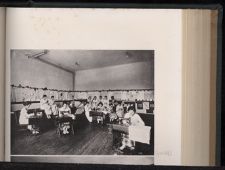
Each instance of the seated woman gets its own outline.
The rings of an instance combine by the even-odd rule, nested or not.
[[[101,95],[99,96],[98,105],[101,101],[103,104],[103,99]]]
[[[109,104],[112,105],[113,109],[113,112],[116,112],[116,102],[113,95],[112,97],[111,95],[111,100],[109,100]]]
[[[120,121],[124,116],[124,108],[121,101],[119,101],[117,106],[116,107],[116,114],[119,119],[119,123]]]
[[[88,96],[87,101],[90,105],[92,101],[92,97],[90,96]]]
[[[45,113],[48,119],[50,119],[52,114],[51,106],[49,104],[49,100],[47,99],[47,95],[43,95],[43,97],[40,101],[40,108],[45,111]]]
[[[135,114],[135,110],[134,107],[129,107],[128,109],[128,113],[125,114],[124,119],[123,121],[122,121],[124,125],[128,126],[132,125],[130,126],[145,126],[145,124],[143,120],[141,118],[136,112]],[[118,149],[122,150],[127,147],[131,148],[129,149],[134,149],[134,142],[130,140],[128,136],[127,135],[123,135],[122,146]]]
[[[93,117],[91,115],[90,117],[91,105],[88,101],[85,105],[84,110],[85,108],[85,115],[88,121],[91,122],[93,121]]]
[[[109,101],[107,96],[104,96],[103,101],[102,99],[103,105],[104,107],[109,108]]]
[[[69,104],[69,106],[71,110],[71,114],[75,114],[76,110],[77,110],[75,106],[75,101],[73,99]]]
[[[100,103],[97,105],[97,111],[102,112],[104,111],[103,103],[102,102],[98,102]],[[100,121],[103,125],[104,115],[104,113],[103,116],[97,116],[97,122],[99,125]]]
[[[135,111],[134,107],[129,107],[128,109],[128,113],[125,114],[123,124],[135,126],[145,126],[145,124],[143,120],[141,118]],[[126,120],[130,119],[129,120],[129,121]]]
[[[33,127],[33,125],[29,125],[29,118],[30,118],[34,117],[34,113],[30,114],[28,114],[28,110],[31,104],[32,103],[26,102],[23,104],[23,108],[21,110],[19,120],[19,124],[22,125],[27,125],[27,129],[31,131],[33,135],[34,134],[38,134],[39,132],[38,130]]]
[[[75,115],[73,114],[71,114],[71,110],[67,103],[68,102],[63,102],[63,106],[59,109],[59,118],[68,117],[73,118],[71,119],[75,120]],[[63,134],[67,134],[69,133],[68,129],[70,129],[70,122],[65,122],[60,124],[60,128],[63,132]]]
[[[71,114],[71,110],[67,103],[68,102],[63,102],[63,106],[59,109],[59,117],[70,117],[74,120],[75,119],[75,115],[73,114]]]
[[[96,110],[98,105],[98,103],[97,96],[94,96],[91,103],[92,107],[92,110]]]
[[[109,106],[109,121],[112,122],[117,119],[117,115],[114,111],[113,107],[114,107],[112,103],[110,103]]]
[[[49,103],[51,110],[51,111],[53,115],[54,116],[58,116],[58,108],[55,102],[54,96],[51,96],[51,100],[50,98],[48,102]]]
[[[80,102],[75,105],[76,109],[76,110],[75,114],[78,115],[83,114],[85,110],[84,106],[85,106],[86,101],[81,101],[83,102]]]

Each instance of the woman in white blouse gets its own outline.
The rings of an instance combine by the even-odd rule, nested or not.
[[[51,99],[49,99],[49,102],[48,102],[51,108],[51,111],[54,116],[57,116],[58,114],[58,108],[55,102],[54,96],[51,96]]]
[[[75,115],[73,114],[71,114],[71,110],[66,101],[65,103],[64,101],[63,105],[59,110],[59,117],[70,117],[74,120],[75,119]]]
[[[135,114],[135,110],[134,107],[129,107],[128,110],[128,114],[127,112],[124,116],[123,124],[128,126],[132,125],[130,126],[145,126],[145,124],[143,120],[141,118],[136,112]],[[128,147],[132,149],[134,149],[134,142],[130,140],[128,136],[126,135],[123,136],[122,145],[119,149],[122,150],[126,147]]]
[[[47,99],[47,95],[43,95],[43,97],[40,101],[40,108],[45,111],[45,113],[48,119],[52,118],[51,117],[52,112],[51,107],[49,103],[49,100]]]
[[[85,115],[88,121],[91,122],[93,121],[93,119],[91,115],[90,117],[91,105],[89,102],[87,102],[84,108],[85,108]]]
[[[34,113],[28,114],[28,110],[31,104],[32,103],[26,102],[23,104],[23,107],[20,112],[19,123],[21,125],[27,125],[27,129],[29,130],[34,134],[40,133],[39,132],[35,130],[32,126],[33,125],[29,125],[29,118],[33,117],[34,115]]]

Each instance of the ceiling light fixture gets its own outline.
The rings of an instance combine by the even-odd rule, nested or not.
[[[27,55],[29,59],[39,58],[40,57],[48,53],[48,50],[43,50],[42,52],[31,55]]]

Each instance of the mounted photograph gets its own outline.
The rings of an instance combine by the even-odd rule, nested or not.
[[[146,157],[153,165],[154,161],[154,112],[155,108],[154,91],[154,50],[84,50],[26,49],[10,50],[11,59],[10,57],[11,109],[11,147],[10,149],[12,161],[28,161],[37,162],[41,159],[50,159],[57,156],[59,162],[65,159],[70,159],[74,157],[100,159],[98,158],[106,157],[109,163],[117,159],[121,161],[132,161],[132,157]]]

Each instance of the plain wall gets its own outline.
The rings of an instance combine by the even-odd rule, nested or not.
[[[74,89],[77,90],[99,90],[120,89],[154,89],[154,63],[152,62],[137,62],[139,63],[135,63],[119,65],[107,67],[93,69],[87,70],[81,70],[76,72],[75,77],[75,85]]]
[[[51,65],[47,64],[35,59],[27,59],[29,58],[23,54],[25,53],[18,52],[12,49],[11,54],[11,84],[17,85],[21,84],[23,86],[27,86],[40,88],[44,88],[46,87],[50,89],[67,90],[73,90],[73,74]],[[11,111],[19,110],[21,109],[23,105],[21,104],[13,104],[15,105],[11,105]],[[32,103],[31,108],[38,108],[40,104],[33,104]]]
[[[11,53],[11,84],[18,85],[20,84],[24,86],[28,86],[40,88],[44,88],[46,87],[50,89],[67,90],[73,90],[73,74],[51,65],[42,62],[36,59],[30,59],[22,53],[14,50],[12,50]]]

